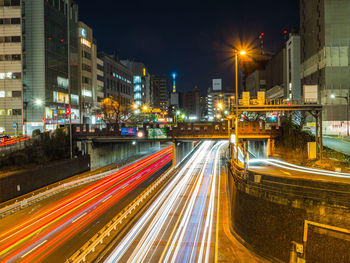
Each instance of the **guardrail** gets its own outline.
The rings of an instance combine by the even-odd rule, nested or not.
[[[38,194],[33,195],[29,197],[19,201],[15,200],[17,201],[0,209],[0,218],[2,218],[9,214],[11,214],[28,206],[54,195],[66,190],[85,184],[96,181],[112,174],[120,170],[126,165],[130,165],[139,161],[145,157],[141,157],[129,163],[125,164],[120,167],[101,173],[93,175],[66,183],[62,183],[58,182],[59,185],[50,189],[46,188],[47,190]],[[11,201],[6,202],[12,202]]]
[[[23,200],[19,201],[0,209],[0,218],[2,218],[9,214],[11,214],[21,209],[40,201],[51,196],[66,190],[85,184],[101,179],[113,173],[114,173],[121,169],[119,168],[113,170],[95,175],[90,176],[86,178],[82,178],[71,182],[60,184],[57,186],[44,192],[34,195]],[[45,188],[48,189],[48,187]]]
[[[171,174],[175,168],[171,167],[161,176],[155,181],[146,189],[133,201],[126,207],[96,234],[68,259],[67,258],[66,263],[75,262],[73,263],[85,262],[87,257],[91,252],[95,252],[96,247],[100,244],[102,244],[104,239],[107,237],[109,237],[112,231],[117,231],[117,234],[125,226],[128,221],[126,219],[130,216],[135,214],[141,209],[143,204],[147,202],[152,196],[151,194],[159,189],[165,182]]]

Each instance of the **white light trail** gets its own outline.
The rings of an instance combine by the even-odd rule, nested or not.
[[[186,184],[195,167],[201,158],[203,158],[205,151],[209,144],[208,142],[204,142],[185,165],[161,193],[136,224],[129,232],[110,255],[105,262],[119,262],[123,256],[135,239],[147,224],[153,217],[154,228],[148,228],[147,233],[154,233],[160,230],[159,227],[166,218],[161,216],[163,213],[168,214],[172,207],[171,206],[179,195]],[[141,261],[140,257],[145,255],[142,251],[148,251],[147,244],[150,246],[154,243],[150,240],[153,235],[144,235],[143,241],[147,240],[150,242],[143,242],[142,247],[140,247],[140,242],[137,248],[133,253],[134,257],[130,257],[129,261]],[[135,254],[135,251],[140,253]],[[158,213],[155,212],[159,209]]]
[[[264,159],[260,158],[262,159],[253,159],[249,160],[249,164],[259,163],[261,162],[267,164],[285,169],[294,171],[307,173],[314,174],[329,176],[343,178],[350,178],[350,174],[349,173],[345,173],[329,171],[312,168],[304,167],[296,165],[282,161],[274,159]]]

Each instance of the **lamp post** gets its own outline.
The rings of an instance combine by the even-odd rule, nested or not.
[[[246,53],[246,51],[242,50],[241,51],[235,50],[235,94],[236,100],[235,98],[236,105],[235,124],[235,134],[236,152],[236,158],[238,162],[238,55],[244,56]]]
[[[332,99],[338,98],[342,98],[346,100],[347,104],[347,108],[346,112],[347,112],[346,116],[347,116],[346,120],[347,134],[348,138],[349,136],[349,109],[350,95],[350,91],[349,93],[348,91],[347,96],[340,96],[333,94],[331,96]]]

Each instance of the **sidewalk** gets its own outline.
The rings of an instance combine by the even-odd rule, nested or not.
[[[219,202],[218,215],[217,220],[219,221],[218,226],[218,254],[216,262],[246,263],[264,263],[271,262],[259,256],[244,246],[239,240],[235,238],[231,231],[231,221],[229,209],[229,204],[227,188],[227,176],[226,169],[222,168],[220,173],[219,180]]]
[[[338,151],[345,154],[350,155],[350,141],[341,139],[336,137],[327,136],[323,136],[323,145],[333,150]]]

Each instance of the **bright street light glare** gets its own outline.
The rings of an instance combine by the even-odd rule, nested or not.
[[[35,104],[39,106],[42,105],[42,100],[40,99],[36,99],[35,102]]]
[[[335,99],[337,97],[333,94],[332,93],[330,97],[333,99]]]
[[[240,51],[240,55],[242,55],[242,56],[246,55],[246,51],[245,50],[241,50],[243,51]]]

